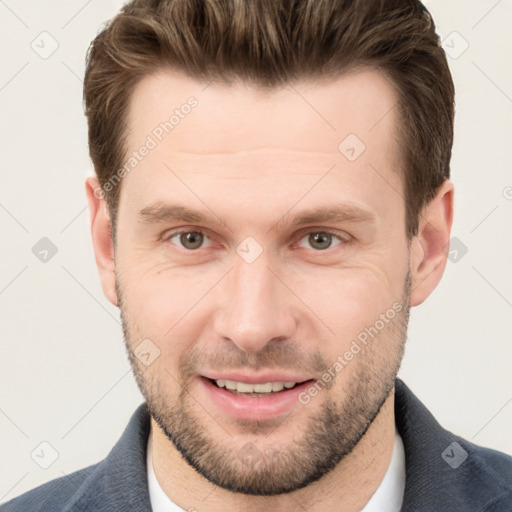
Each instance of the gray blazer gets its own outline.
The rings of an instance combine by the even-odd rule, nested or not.
[[[402,381],[396,380],[395,408],[396,424],[404,443],[406,459],[406,482],[402,511],[407,512],[512,512],[512,457],[497,451],[477,446],[443,429],[431,414]],[[146,451],[150,419],[144,402],[136,409],[120,439],[105,459],[96,464],[42,485],[0,506],[0,512],[120,512],[131,511],[142,512],[151,511],[148,489],[146,466]]]

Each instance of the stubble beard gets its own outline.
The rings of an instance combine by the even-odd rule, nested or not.
[[[293,421],[294,412],[281,420],[283,426],[279,427],[279,421],[259,422],[240,421],[237,425],[245,434],[253,434],[254,442],[238,443],[217,425],[223,419],[210,417],[191,395],[190,385],[193,374],[194,362],[186,356],[180,362],[179,395],[171,405],[163,388],[177,385],[169,375],[151,375],[135,356],[132,348],[137,338],[132,335],[138,330],[127,320],[120,287],[116,281],[124,335],[129,359],[140,390],[146,400],[149,413],[187,463],[213,484],[232,492],[258,496],[273,496],[299,490],[318,480],[335,468],[353,450],[372,424],[392,391],[404,352],[409,314],[411,279],[409,272],[405,281],[402,300],[402,311],[390,323],[389,329],[370,343],[386,343],[393,352],[384,360],[376,358],[371,344],[349,363],[358,365],[343,389],[343,398],[332,396],[328,399],[324,397],[316,415],[311,415],[305,423],[300,436],[280,445],[273,443],[269,449],[258,449],[258,436],[272,437],[272,433],[278,433]],[[209,428],[209,424],[226,436],[224,440],[216,439]],[[322,390],[316,398],[321,400],[324,393],[332,394],[332,390]],[[234,430],[227,425],[227,431]]]

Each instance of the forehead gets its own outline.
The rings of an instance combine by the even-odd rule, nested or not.
[[[127,174],[122,183],[120,208],[126,195],[139,211],[155,203],[170,201],[190,202],[204,211],[205,201],[217,212],[246,211],[253,221],[255,212],[270,223],[276,222],[261,207],[262,203],[271,208],[282,205],[283,213],[299,200],[305,210],[322,202],[348,201],[378,215],[400,200],[401,179],[395,170],[396,148],[397,97],[394,88],[381,73],[373,70],[361,70],[328,82],[299,82],[275,89],[263,89],[239,82],[230,86],[202,83],[178,73],[168,71],[145,77],[134,90],[128,115],[127,158],[151,139],[151,147]]]
[[[299,82],[276,88],[265,89],[239,81],[229,85],[199,82],[179,72],[163,71],[143,78],[133,91],[127,118],[129,130],[128,140],[131,147],[156,129],[167,121],[171,120],[171,131],[161,134],[169,146],[191,154],[203,152],[215,153],[245,151],[257,148],[323,151],[330,154],[348,134],[354,134],[364,143],[374,143],[375,135],[384,131],[391,139],[394,135],[395,107],[398,101],[395,89],[381,72],[370,69],[361,69],[333,80],[317,82]],[[198,104],[190,110],[186,105],[192,101]],[[183,112],[191,110],[191,116]]]

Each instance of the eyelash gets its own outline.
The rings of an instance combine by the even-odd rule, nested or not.
[[[325,249],[320,250],[310,249],[316,252],[321,253],[326,252],[339,246],[347,244],[348,240],[345,239],[340,235],[335,232],[328,229],[313,229],[302,233],[301,234],[299,241],[311,234],[323,234],[331,236],[339,240],[339,244],[333,247],[329,247]],[[189,233],[200,233],[204,235],[209,238],[207,234],[203,231],[199,229],[184,229],[182,230],[165,234],[162,238],[164,242],[168,242],[174,237],[182,234]],[[198,252],[201,248],[193,250],[177,246],[181,249],[188,252]]]

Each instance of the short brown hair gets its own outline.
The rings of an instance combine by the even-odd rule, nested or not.
[[[144,76],[166,68],[179,70],[198,80],[222,79],[226,84],[237,78],[267,88],[278,87],[297,80],[333,79],[354,68],[366,65],[381,71],[395,85],[399,98],[399,143],[401,168],[403,172],[407,235],[410,239],[417,234],[419,217],[423,208],[435,195],[437,189],[450,174],[450,162],[453,139],[454,87],[446,58],[430,14],[418,0],[133,0],[124,6],[119,14],[108,23],[92,42],[88,51],[84,87],[85,112],[87,117],[90,155],[102,188],[122,165],[125,158],[126,119],[131,95],[136,85]],[[120,185],[105,193],[115,236],[115,224]]]

